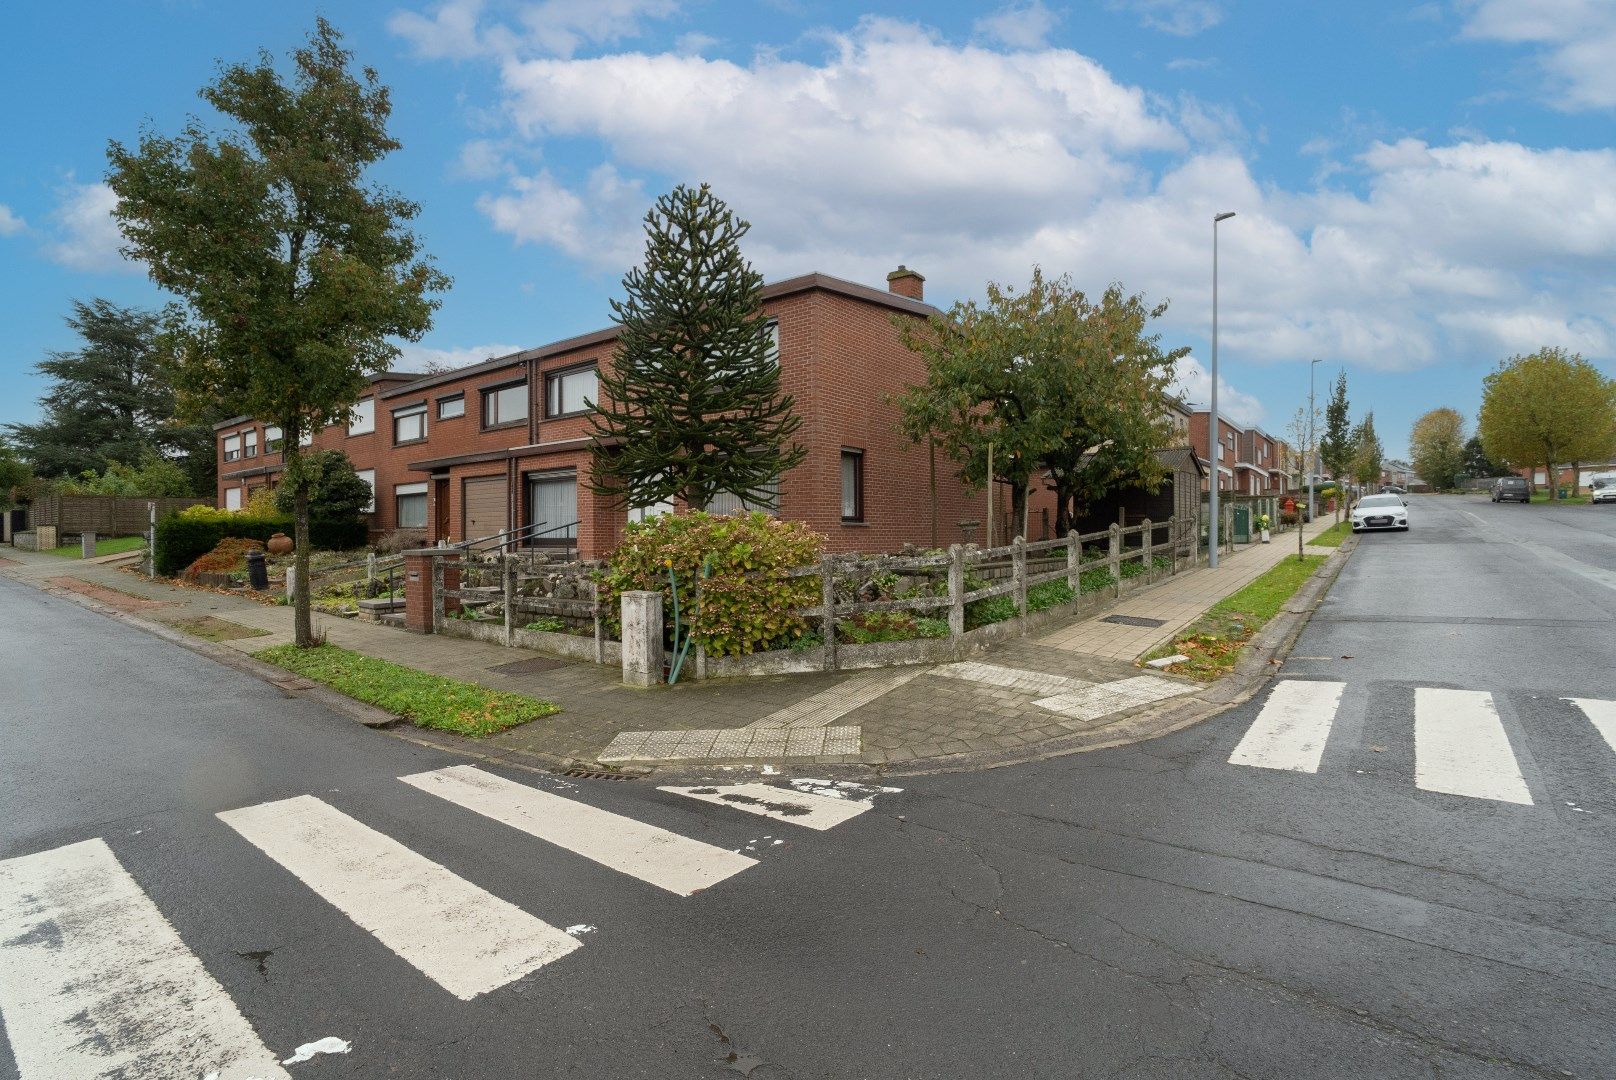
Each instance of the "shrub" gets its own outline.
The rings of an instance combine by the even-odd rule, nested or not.
[[[357,520],[375,500],[371,485],[358,476],[346,454],[339,450],[305,451],[304,460],[310,476],[309,501],[310,518],[331,521]],[[288,515],[295,509],[291,487],[283,485],[275,490],[274,497],[275,510]]]
[[[965,608],[965,627],[969,630],[1007,620],[1016,616],[1017,610],[1014,598],[1010,595],[1000,595],[969,602]]]
[[[800,523],[780,520],[761,513],[717,516],[698,511],[660,515],[642,523],[630,524],[605,570],[599,576],[600,596],[615,637],[618,631],[620,593],[639,589],[663,592],[667,626],[673,627],[670,567],[678,577],[683,616],[690,618],[695,584],[705,565],[708,575],[702,582],[702,603],[694,615],[691,630],[712,656],[733,656],[787,646],[804,635],[807,625],[796,609],[816,603],[819,591],[818,578],[786,578],[783,571],[815,563],[823,549],[824,537]]]
[[[1027,596],[1029,612],[1040,612],[1073,600],[1076,596],[1068,582],[1061,580],[1054,580],[1029,588]]]
[[[877,642],[948,637],[948,624],[944,620],[920,617],[901,611],[859,613],[838,624],[839,639],[846,643],[859,644]]]
[[[158,522],[154,555],[156,574],[174,576],[199,557],[214,549],[223,538],[232,537],[267,542],[276,532],[293,534],[292,518],[281,514],[263,515],[246,511],[228,511],[204,505],[196,505],[167,516]],[[315,549],[346,550],[363,546],[367,538],[365,522],[310,521],[310,544]]]
[[[1112,575],[1107,567],[1094,567],[1081,573],[1079,579],[1081,592],[1085,594],[1111,588],[1116,580]]]

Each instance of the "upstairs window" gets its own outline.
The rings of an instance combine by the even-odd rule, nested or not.
[[[395,445],[423,441],[427,435],[427,407],[425,402],[394,411],[393,416],[393,440]]]
[[[463,417],[465,413],[465,403],[464,394],[457,394],[451,397],[442,398],[438,400],[438,415],[440,420]]]
[[[592,365],[587,367],[555,372],[546,375],[546,417],[551,418],[581,414],[589,410],[598,393],[597,367]]]
[[[355,405],[352,409],[347,431],[350,436],[372,433],[375,429],[374,412],[374,398],[366,398]]]
[[[527,384],[524,381],[483,390],[483,426],[490,428],[526,422],[528,409]]]
[[[264,434],[265,444],[265,454],[278,452],[282,449],[284,440],[282,429],[278,426],[270,425],[265,428]]]
[[[241,458],[242,454],[240,434],[225,437],[223,441],[223,461],[232,462]]]
[[[258,453],[258,433],[256,429],[247,429],[242,433],[243,456],[249,458],[256,457]]]

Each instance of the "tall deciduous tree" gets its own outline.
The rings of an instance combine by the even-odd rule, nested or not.
[[[368,66],[356,78],[339,33],[322,17],[304,47],[294,50],[291,79],[283,79],[266,52],[251,64],[227,64],[200,95],[234,126],[215,135],[194,119],[176,138],[144,131],[137,151],[112,142],[108,180],[119,199],[116,212],[128,255],[145,263],[153,280],[184,302],[169,309],[165,337],[169,365],[183,408],[214,400],[283,429],[284,484],[293,494],[296,545],[295,640],[301,647],[313,644],[308,591],[308,493],[312,477],[300,449],[300,435],[345,418],[372,374],[384,370],[399,350],[390,338],[416,340],[429,328],[438,301],[430,294],[448,287],[406,224],[418,214],[417,205],[365,180],[366,170],[400,145],[386,131],[391,108],[388,91]]]
[[[1184,348],[1164,353],[1148,325],[1165,311],[1113,285],[1095,302],[1073,287],[1068,278],[1046,279],[1036,267],[1028,289],[1017,292],[990,282],[984,305],[968,300],[922,323],[906,320],[898,325],[903,342],[926,360],[927,380],[899,397],[905,429],[912,439],[927,436],[958,465],[962,477],[977,487],[994,480],[1011,486],[1013,523],[1022,523],[1029,484],[1046,470],[1057,495],[1057,531],[1069,529],[1088,504],[1118,486],[1159,483],[1165,472],[1153,451],[1169,444],[1171,428],[1162,403]],[[990,443],[994,476],[987,476]]]
[[[1326,408],[1323,433],[1318,439],[1318,456],[1332,477],[1343,478],[1351,473],[1355,448],[1353,444],[1346,376],[1344,370],[1339,372]]]
[[[792,438],[800,425],[791,395],[781,393],[778,351],[772,325],[760,312],[762,278],[743,257],[738,242],[750,229],[703,183],[698,189],[682,185],[660,198],[645,219],[645,262],[623,278],[626,300],[610,302],[620,333],[610,369],[599,374],[600,399],[591,417],[594,432],[592,488],[635,509],[678,498],[699,509],[721,494],[733,494],[756,506],[776,506],[775,482],[807,455]]]
[[[1373,412],[1368,412],[1353,431],[1351,438],[1353,453],[1349,466],[1352,477],[1360,485],[1369,486],[1378,482],[1382,473],[1383,449],[1374,427]]]
[[[1495,461],[1488,456],[1479,434],[1471,436],[1465,444],[1464,451],[1464,471],[1466,476],[1472,477],[1489,478],[1509,475],[1510,471],[1506,465]]]
[[[77,350],[51,352],[35,368],[52,383],[40,402],[44,415],[38,423],[7,425],[15,446],[42,477],[61,477],[104,472],[113,461],[132,466],[150,456],[182,460],[194,490],[212,490],[215,458],[211,422],[186,425],[175,419],[175,393],[156,346],[160,320],[155,313],[96,299],[74,302],[66,322],[83,341]]]
[[[1544,466],[1551,500],[1557,497],[1554,469],[1557,463],[1604,460],[1616,449],[1616,384],[1580,356],[1552,346],[1504,362],[1486,378],[1478,432],[1489,458]]]
[[[1456,409],[1443,407],[1428,411],[1415,421],[1411,431],[1409,445],[1415,472],[1436,490],[1455,488],[1465,471],[1465,439],[1463,418]]]

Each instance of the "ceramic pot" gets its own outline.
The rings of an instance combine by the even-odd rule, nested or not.
[[[281,555],[291,552],[295,546],[292,539],[284,534],[277,532],[272,535],[267,542],[266,547],[271,554]]]

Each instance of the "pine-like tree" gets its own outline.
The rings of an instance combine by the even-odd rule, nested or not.
[[[1366,414],[1354,430],[1351,437],[1353,452],[1350,461],[1350,471],[1353,479],[1360,485],[1369,486],[1378,483],[1381,477],[1384,453],[1382,445],[1375,430],[1372,412]]]
[[[1318,456],[1331,476],[1338,479],[1345,479],[1351,471],[1355,448],[1351,424],[1345,372],[1340,371],[1325,411],[1324,433],[1318,438]]]
[[[781,394],[777,342],[772,325],[760,312],[762,278],[742,256],[738,242],[750,228],[703,184],[695,190],[683,184],[660,198],[644,220],[647,236],[644,261],[622,279],[627,299],[610,303],[621,332],[609,371],[601,371],[592,422],[595,435],[591,488],[635,509],[678,498],[699,509],[726,492],[760,506],[776,506],[775,481],[807,455],[792,439],[800,424],[790,395]]]

